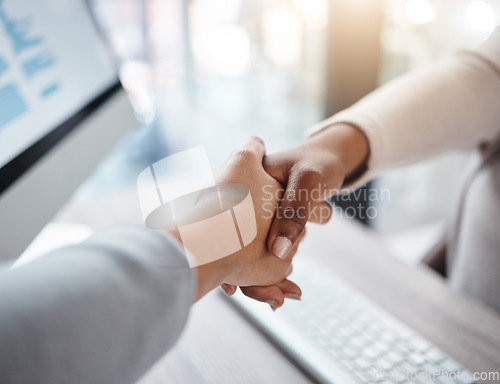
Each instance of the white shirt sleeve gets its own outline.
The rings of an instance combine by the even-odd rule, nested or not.
[[[446,58],[429,68],[402,76],[368,95],[349,108],[333,116],[309,130],[307,135],[311,135],[336,123],[350,123],[360,128],[368,138],[370,149],[367,172],[346,188],[356,188],[384,170],[418,161],[448,150],[471,148],[493,140],[500,130],[500,26],[476,51],[460,51]]]

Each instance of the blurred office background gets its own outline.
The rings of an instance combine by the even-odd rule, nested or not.
[[[205,145],[215,171],[231,150],[250,134],[264,138],[269,154],[302,140],[306,128],[351,104],[378,86],[410,70],[427,65],[443,54],[457,47],[473,47],[486,38],[500,20],[500,3],[492,0],[144,0],[88,0],[106,41],[116,56],[122,80],[136,111],[140,126],[120,143],[116,149],[83,187],[75,198],[80,203],[135,187],[136,176],[144,167],[170,154],[198,145]],[[369,203],[377,207],[377,216],[367,223],[381,233],[393,250],[411,262],[415,262],[440,234],[457,190],[460,177],[469,154],[453,153],[405,169],[388,172],[370,187],[390,192],[390,199]]]

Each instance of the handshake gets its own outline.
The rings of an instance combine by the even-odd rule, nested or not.
[[[308,221],[326,223],[332,215],[332,207],[325,201],[337,192],[347,177],[351,175],[366,161],[367,145],[364,136],[358,129],[348,125],[340,124],[330,128],[295,147],[267,157],[262,139],[255,137],[250,138],[239,148],[234,151],[215,175],[216,183],[237,183],[249,187],[254,207],[257,233],[252,242],[233,254],[196,267],[197,279],[196,301],[211,290],[220,285],[228,295],[234,294],[238,286],[245,295],[259,301],[266,302],[275,310],[284,304],[285,298],[300,300],[301,294],[300,287],[286,278],[292,273],[292,262],[300,242],[305,234],[305,226]],[[362,150],[358,156],[343,156],[343,150],[353,149],[349,143],[351,139],[357,147],[361,141]],[[181,237],[176,229],[169,232],[180,241]],[[339,138],[346,139],[340,149],[337,143]],[[327,138],[334,138],[331,143]]]
[[[234,294],[238,285],[244,294],[257,300],[267,302],[274,310],[284,304],[285,297],[300,300],[301,290],[296,284],[286,278],[292,273],[292,261],[300,241],[305,233],[303,226],[297,228],[297,239],[290,238],[287,234],[280,233],[277,226],[272,226],[273,220],[277,215],[277,210],[284,191],[282,184],[266,172],[263,165],[265,154],[265,147],[261,139],[252,136],[239,148],[233,151],[229,157],[215,175],[216,183],[235,183],[249,187],[255,213],[256,234],[254,239],[244,247],[228,256],[219,259],[196,267],[198,279],[197,299],[220,284],[228,295]],[[173,233],[176,237],[180,238],[178,233]]]

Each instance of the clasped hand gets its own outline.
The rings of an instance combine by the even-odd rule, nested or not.
[[[300,299],[301,291],[299,287],[287,278],[292,272],[292,261],[300,242],[305,234],[305,226],[308,221],[324,223],[330,219],[333,209],[325,201],[339,190],[346,179],[353,178],[364,169],[368,153],[368,145],[365,137],[356,127],[346,124],[337,124],[295,147],[270,156],[265,156],[265,149],[263,141],[256,137],[249,138],[243,145],[232,153],[216,174],[216,181],[222,183],[240,183],[249,187],[254,205],[257,228],[257,236],[248,246],[229,256],[197,268],[198,276],[198,298],[219,284],[228,295],[233,295],[239,285],[244,294],[259,301],[267,302],[274,310],[284,304],[285,298]]]

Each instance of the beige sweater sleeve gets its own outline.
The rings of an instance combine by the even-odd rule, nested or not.
[[[411,163],[448,150],[474,147],[491,140],[500,132],[500,26],[476,51],[460,51],[427,69],[400,77],[370,94],[349,108],[333,116],[309,130],[307,134],[311,135],[336,123],[350,123],[360,128],[368,138],[370,146],[370,154],[367,172],[347,188],[356,188],[384,170]]]

